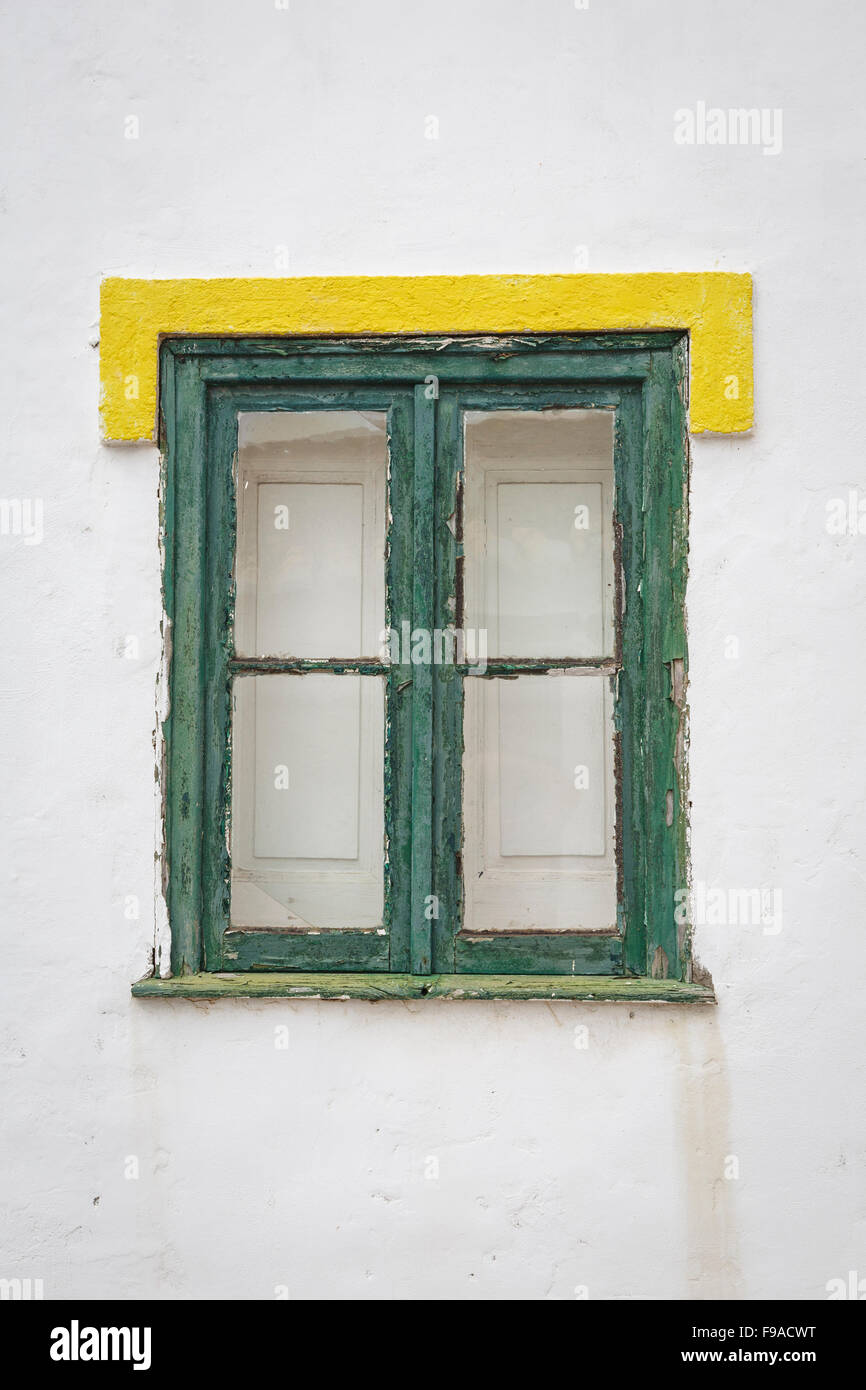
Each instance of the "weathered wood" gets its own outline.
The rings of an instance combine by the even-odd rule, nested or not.
[[[617,780],[617,826],[619,919],[624,939],[624,969],[628,974],[643,975],[646,970],[646,919],[645,896],[646,855],[644,735],[642,731],[645,705],[644,590],[641,582],[644,564],[644,465],[642,393],[634,390],[624,393],[617,412],[614,439],[614,460],[616,495],[616,524],[621,582],[620,606],[621,667],[616,684],[615,725]]]
[[[222,385],[282,382],[291,386],[318,381],[353,383],[385,381],[403,386],[413,386],[432,372],[442,385],[475,382],[488,386],[494,381],[526,394],[525,382],[541,380],[553,384],[605,381],[643,380],[648,373],[650,353],[645,349],[598,348],[584,357],[581,348],[549,350],[549,345],[516,344],[510,347],[494,342],[457,352],[455,343],[439,350],[416,343],[415,350],[395,351],[393,342],[372,346],[366,343],[346,344],[344,352],[297,352],[288,358],[263,351],[242,356],[233,351],[207,355],[203,378],[209,383]]]
[[[136,998],[163,999],[277,998],[331,1000],[364,999],[368,1001],[418,999],[463,1000],[523,1000],[544,999],[560,1002],[603,1002],[670,1004],[715,1004],[714,992],[708,986],[672,980],[655,980],[647,977],[475,975],[438,974],[420,977],[403,974],[301,974],[264,972],[255,974],[204,973],[164,979],[147,978],[131,986]]]
[[[291,360],[300,357],[328,357],[364,353],[367,357],[429,353],[474,357],[484,353],[493,358],[513,353],[634,352],[646,352],[671,347],[682,341],[685,335],[682,328],[615,332],[489,333],[390,335],[341,334],[313,337],[303,334],[278,336],[262,335],[244,337],[209,335],[163,336],[162,349],[175,355],[218,356],[237,359],[261,357],[269,361]]]
[[[456,972],[501,974],[513,972],[523,974],[618,974],[622,972],[623,945],[621,936],[596,933],[526,931],[522,932],[465,933],[456,937]]]
[[[229,668],[232,675],[295,674],[306,674],[318,672],[337,674],[388,675],[390,665],[376,658],[344,658],[336,656],[329,658],[283,658],[279,657],[263,658],[232,657],[229,662]]]
[[[188,358],[170,362],[177,375],[174,385],[175,415],[166,421],[167,455],[166,483],[167,509],[166,569],[164,576],[164,603],[170,623],[171,660],[170,709],[164,726],[171,815],[166,827],[168,903],[172,935],[172,972],[178,975],[199,971],[202,959],[201,893],[204,719],[204,637],[202,571],[205,541],[205,480],[198,462],[205,450],[205,388],[200,378],[201,361]]]
[[[469,675],[477,679],[490,679],[527,674],[547,674],[558,671],[579,670],[601,674],[616,675],[618,662],[609,658],[557,658],[553,659],[535,658],[491,658],[487,657],[485,670],[477,670],[477,664],[462,663],[455,666],[459,675]]]
[[[663,977],[686,979],[690,965],[683,952],[684,942],[675,920],[675,891],[686,883],[686,868],[682,858],[686,837],[686,808],[682,796],[682,778],[677,766],[677,747],[681,716],[679,686],[684,684],[687,657],[684,615],[686,568],[686,525],[687,485],[683,406],[670,352],[653,355],[651,373],[644,387],[644,512],[642,704],[641,734],[645,840],[645,870],[646,972]]]
[[[217,970],[223,967],[223,933],[229,921],[231,890],[231,868],[227,832],[231,802],[231,712],[232,684],[230,668],[234,617],[234,590],[233,569],[236,529],[235,473],[237,444],[237,414],[229,397],[213,392],[208,402],[203,454],[196,461],[206,481],[206,541],[203,568],[204,612],[204,802],[202,826],[202,941],[204,969]]]
[[[351,671],[379,677],[389,669],[377,656],[366,661],[296,662],[235,660],[232,653],[234,544],[236,527],[234,477],[238,412],[246,405],[262,406],[261,396],[250,402],[230,386],[205,387],[200,377],[204,358],[167,351],[164,356],[164,514],[167,542],[164,566],[165,609],[172,622],[170,713],[165,725],[167,758],[166,857],[173,972],[220,969],[223,934],[229,926],[231,870],[227,834],[231,786],[231,679],[264,672]],[[392,669],[387,680],[389,742],[400,747],[386,749],[385,936],[376,936],[374,949],[362,941],[353,956],[352,933],[345,934],[343,952],[332,934],[328,948],[271,944],[260,963],[252,959],[257,933],[242,947],[246,968],[268,963],[279,948],[284,969],[388,969],[391,926],[396,923],[396,964],[408,966],[408,941],[411,804],[410,708]],[[378,386],[373,396],[344,388],[327,390],[329,404],[347,409],[388,408],[392,505],[401,516],[412,503],[412,393]],[[406,545],[401,525],[389,532],[386,557],[389,599],[404,614],[411,612],[413,563],[411,537]],[[282,387],[274,404],[286,410],[322,404],[322,391],[302,397]]]
[[[431,661],[415,663],[405,677],[412,681],[412,879],[410,933],[410,961],[413,974],[427,974],[432,968],[432,914],[435,909],[432,892],[433,742],[433,671]],[[430,634],[433,627],[435,424],[436,418],[436,400],[425,385],[417,385],[414,392],[415,422],[415,452],[414,475],[412,629]]]
[[[385,744],[385,922],[389,935],[391,972],[409,971],[411,964],[410,928],[412,881],[412,737],[413,691],[404,666],[391,666],[387,680],[387,720]],[[386,548],[386,621],[389,628],[400,631],[400,623],[411,614],[414,558],[413,535],[402,519],[412,514],[414,486],[414,398],[408,391],[395,394],[388,413],[389,473],[388,488],[390,520]]]
[[[230,650],[234,519],[232,472],[238,411],[325,408],[388,410],[390,524],[386,555],[389,625],[445,629],[453,624],[459,595],[461,411],[468,408],[527,409],[568,406],[615,409],[616,504],[624,594],[616,715],[622,957],[613,952],[606,970],[667,975],[666,988],[689,977],[689,940],[673,919],[674,891],[686,882],[685,628],[687,441],[685,415],[686,366],[683,334],[643,334],[423,341],[367,340],[175,340],[163,345],[161,438],[164,444],[165,606],[172,623],[171,709],[165,724],[168,784],[166,856],[174,974],[220,966],[219,946],[228,923],[230,878],[226,833],[230,786],[229,724],[231,679],[245,675],[325,670],[387,677],[385,876],[385,957],[377,945],[372,970],[502,975],[515,969],[589,974],[597,969],[599,944],[584,936],[580,949],[593,964],[566,955],[558,933],[505,934],[491,945],[460,942],[462,687],[465,670],[451,666],[385,667],[378,657],[321,661],[234,658]],[[365,934],[347,932],[345,957],[316,946],[312,957],[273,942],[255,958],[258,933],[243,934],[244,971],[266,969],[280,951],[281,969],[356,972],[353,942]],[[516,660],[490,662],[486,679],[595,663]],[[436,376],[439,397],[418,382]]]
[[[455,971],[455,941],[462,919],[462,879],[461,868],[462,824],[461,791],[463,739],[463,681],[455,664],[443,663],[433,669],[434,750],[433,886],[438,912],[433,921],[433,969],[438,972]],[[459,609],[458,565],[462,547],[459,504],[462,455],[460,436],[462,417],[453,391],[438,399],[436,445],[434,625],[442,631],[463,625]]]
[[[289,932],[230,928],[224,934],[222,946],[223,969],[242,971],[277,970],[310,972],[385,971],[389,970],[389,943],[386,931],[356,930],[324,930],[319,933],[293,930]]]
[[[630,510],[630,526],[634,528],[633,544],[625,557],[618,546],[617,562],[627,570],[625,584],[638,597],[641,575],[642,515],[640,509],[643,465],[641,401],[642,378],[627,382],[582,384],[576,371],[569,386],[547,383],[504,385],[498,382],[440,390],[440,420],[452,408],[457,420],[449,435],[443,434],[439,473],[456,480],[463,468],[460,422],[462,410],[542,410],[546,408],[611,409],[615,414],[615,464],[617,505]],[[496,932],[489,940],[458,936],[462,924],[458,916],[453,927],[455,943],[454,969],[498,973],[504,970],[620,973],[624,970],[623,938],[631,934],[631,961],[644,960],[642,880],[624,870],[621,806],[617,818],[619,874],[619,937],[550,933]],[[618,594],[616,658],[543,659],[491,658],[482,674],[466,665],[456,668],[460,677],[490,680],[569,669],[593,671],[614,676],[622,661],[623,593]],[[462,844],[461,768],[450,751],[443,753],[437,736],[437,755],[449,772],[449,784],[436,800],[442,814],[451,821],[451,841]],[[639,740],[638,726],[630,716],[625,721],[617,708],[617,742]],[[642,655],[639,629],[633,621],[629,660],[639,664]],[[445,535],[440,542],[439,572],[450,575],[449,539]],[[452,745],[462,749],[462,697],[459,736],[452,731]],[[635,358],[644,374],[650,369],[648,357]],[[450,593],[459,600],[460,586],[453,578]],[[462,519],[457,506],[457,534],[462,535]],[[450,965],[444,946],[441,952],[442,965]],[[450,458],[443,444],[446,438],[451,438]],[[458,603],[458,626],[465,621]],[[437,832],[443,841],[449,837],[446,829]]]

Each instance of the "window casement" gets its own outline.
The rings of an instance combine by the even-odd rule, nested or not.
[[[705,999],[713,992],[692,979],[688,930],[676,920],[676,892],[686,884],[685,590],[687,543],[686,335],[680,331],[631,334],[392,339],[166,339],[161,346],[160,428],[163,452],[164,592],[169,638],[169,710],[164,726],[165,888],[171,937],[170,977],[139,982],[134,992],[408,996]]]

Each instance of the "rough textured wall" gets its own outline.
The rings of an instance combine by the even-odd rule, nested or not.
[[[866,488],[860,331],[864,313],[862,151],[857,111],[866,15],[854,0],[825,9],[801,0],[719,6],[710,0],[592,0],[587,11],[562,0],[367,4],[156,2],[139,11],[90,0],[79,6],[19,7],[4,18],[4,127],[11,144],[2,199],[4,497],[43,501],[44,538],[2,534],[2,1005],[6,1220],[0,1276],[43,1277],[46,1296],[436,1296],[824,1296],[827,1280],[865,1269],[862,975],[863,971],[866,536],[828,532],[828,502]],[[153,690],[160,656],[156,449],[99,444],[96,327],[99,282],[105,274],[148,276],[552,271],[751,269],[755,278],[757,428],[744,436],[694,442],[689,596],[694,879],[717,888],[781,890],[782,925],[699,925],[696,949],[718,985],[718,1009],[526,1004],[133,1003],[128,983],[145,972],[154,914]],[[783,110],[783,146],[676,144],[674,112],[699,105]]]

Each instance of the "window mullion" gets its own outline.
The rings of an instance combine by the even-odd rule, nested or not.
[[[454,649],[443,647],[443,660],[433,667],[434,709],[434,759],[433,886],[435,914],[432,921],[434,972],[449,974],[455,970],[455,941],[461,914],[462,869],[461,840],[462,813],[461,798],[463,722],[463,678],[456,660],[456,640]],[[463,623],[458,580],[462,549],[460,494],[462,455],[460,440],[461,414],[455,390],[440,390],[436,406],[435,568],[434,627],[444,634]]]
[[[412,974],[429,974],[432,968],[432,828],[433,806],[432,731],[433,719],[433,674],[432,661],[413,662],[412,677],[412,828],[410,938],[410,968]],[[427,640],[421,649],[429,648],[433,625],[434,555],[434,489],[436,398],[426,385],[418,385],[414,393],[415,440],[414,445],[412,631],[427,633]]]

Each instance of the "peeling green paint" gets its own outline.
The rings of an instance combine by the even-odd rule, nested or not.
[[[689,983],[690,940],[674,921],[674,890],[687,882],[687,662],[684,609],[687,551],[686,343],[682,335],[662,333],[467,340],[324,342],[178,340],[164,344],[162,362],[164,601],[172,647],[169,712],[164,722],[166,753],[166,890],[172,934],[172,973],[183,977],[236,965],[241,974],[278,969],[346,979],[362,969],[392,978],[502,978],[592,980],[596,998],[606,976],[647,977],[664,961],[665,989]],[[238,411],[324,408],[387,409],[389,441],[389,518],[386,565],[390,625],[411,612],[415,626],[446,628],[461,620],[461,410],[496,404],[504,408],[590,407],[614,410],[618,554],[623,580],[621,627],[610,678],[615,681],[618,782],[619,936],[575,941],[553,932],[486,940],[462,934],[461,825],[462,680],[558,670],[587,662],[491,661],[483,677],[457,666],[387,667],[377,659],[326,662],[235,658],[231,650],[235,516],[234,479]],[[314,671],[386,676],[387,707],[384,935],[332,934],[229,932],[230,705],[233,679]],[[420,384],[433,372],[439,381],[439,396],[430,401]],[[421,908],[428,895],[439,899],[439,915],[428,921]]]
[[[716,1002],[711,987],[672,980],[657,981],[649,978],[541,975],[536,976],[435,974],[424,976],[401,974],[315,974],[293,973],[267,974],[202,973],[175,978],[140,980],[131,989],[137,998],[216,1000],[221,998],[346,1000],[357,999],[372,1001],[417,999],[464,1000],[548,1000],[560,1002],[690,1003],[711,1004]]]

